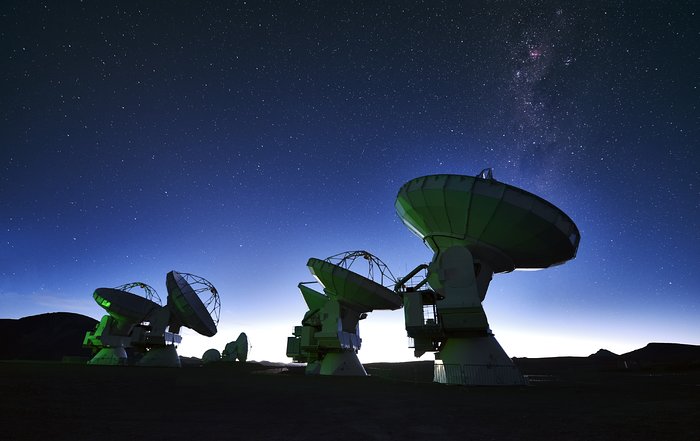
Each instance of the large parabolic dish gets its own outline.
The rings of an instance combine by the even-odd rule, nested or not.
[[[515,269],[539,269],[561,264],[575,257],[580,238],[579,230],[574,223],[566,214],[549,202],[522,189],[488,178],[442,174],[416,178],[403,185],[399,191],[395,204],[397,212],[407,227],[422,239],[435,253],[456,245],[468,247],[474,256],[488,261],[493,267],[494,272],[506,272]]]
[[[115,319],[120,323],[126,323],[137,324],[145,320],[152,312],[161,308],[161,306],[154,302],[145,298],[129,292],[113,288],[98,288],[93,292],[93,297],[98,304],[102,307]]]
[[[396,310],[402,306],[402,300],[396,293],[374,281],[347,269],[324,260],[310,258],[307,263],[308,268],[328,293],[358,312],[369,312],[373,310]]]
[[[205,336],[211,337],[217,333],[217,325],[203,302],[187,280],[180,273],[173,271],[166,274],[166,284],[168,292],[168,304],[171,308],[172,313],[184,326],[188,327]]]
[[[540,269],[561,264],[575,257],[580,239],[578,228],[564,212],[542,198],[513,186],[496,181],[488,169],[475,177],[455,175],[432,175],[413,179],[400,188],[395,205],[401,220],[435,252],[431,263],[419,265],[395,286],[403,294],[405,323],[416,357],[428,351],[435,352],[434,380],[440,383],[474,385],[519,385],[527,382],[491,332],[482,304],[494,273],[508,272],[517,269]],[[428,270],[425,279],[410,289],[404,283],[423,269]]]

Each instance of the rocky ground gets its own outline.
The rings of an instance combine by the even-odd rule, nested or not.
[[[533,381],[529,387],[474,387],[448,386],[430,383],[430,362],[367,365],[371,378],[308,377],[295,370],[280,373],[252,363],[246,366],[221,364],[177,369],[95,366],[49,362],[6,362],[0,362],[0,438],[7,440],[222,440],[227,439],[294,440],[332,439],[337,440],[422,439],[455,440],[700,440],[700,369],[625,370],[578,369],[575,363],[552,367],[552,363],[536,362],[521,368]]]

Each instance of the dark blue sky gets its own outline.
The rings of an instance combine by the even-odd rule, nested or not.
[[[484,304],[493,330],[510,356],[587,355],[602,347],[621,353],[655,340],[700,344],[700,225],[700,181],[697,16],[693,2],[388,2],[186,2],[3,2],[0,8],[1,103],[0,108],[0,316],[13,318],[50,311],[75,311],[99,318],[102,313],[90,296],[94,288],[138,281],[149,283],[165,297],[165,273],[173,269],[205,276],[220,290],[223,305],[220,332],[213,340],[186,333],[180,354],[198,356],[210,346],[220,347],[246,330],[254,347],[251,357],[284,360],[286,338],[307,310],[295,284],[310,277],[305,265],[308,257],[323,258],[347,250],[366,249],[381,257],[398,276],[431,259],[431,252],[398,220],[392,203],[401,184],[417,176],[439,173],[473,174],[492,166],[496,178],[544,197],[565,211],[578,225],[582,238],[577,259],[546,271],[496,275]],[[409,359],[401,311],[373,313],[362,325],[362,361]]]

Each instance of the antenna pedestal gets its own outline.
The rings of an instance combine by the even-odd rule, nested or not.
[[[525,385],[528,383],[491,333],[486,335],[458,338],[448,338],[437,355],[434,366],[434,381],[438,383],[468,385]]]
[[[93,365],[126,365],[128,357],[124,347],[105,347],[100,349],[97,353],[92,359],[88,361],[88,364]]]
[[[174,345],[166,345],[166,346],[150,348],[146,354],[141,359],[138,363],[139,366],[162,367],[182,367],[176,349]]]
[[[414,291],[404,293],[405,320],[407,332],[414,340],[415,354],[420,355],[426,351],[437,350],[434,368],[434,381],[439,383],[467,385],[517,385],[528,384],[490,331],[487,319],[481,303],[485,296],[493,273],[488,262],[476,260],[468,248],[460,246],[452,246],[446,250],[437,252],[428,269],[428,282],[436,291]]]
[[[354,351],[345,351],[341,352],[335,352],[327,353],[321,362],[320,373],[322,375],[353,376],[367,376],[367,374]]]
[[[320,361],[313,361],[315,362],[311,362],[307,363],[307,365],[305,369],[305,374],[308,375],[320,375],[321,363]]]

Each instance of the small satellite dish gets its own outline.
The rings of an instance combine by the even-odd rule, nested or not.
[[[166,275],[166,284],[168,292],[168,305],[175,320],[171,321],[170,329],[179,332],[179,324],[190,328],[203,335],[211,337],[216,334],[220,310],[220,302],[217,290],[208,280],[192,274],[172,271]],[[207,301],[202,301],[198,294],[207,291],[211,294]]]
[[[475,177],[455,175],[435,175],[416,178],[403,185],[398,193],[395,205],[398,214],[406,226],[435,252],[430,265],[420,264],[394,287],[403,297],[406,329],[417,357],[428,351],[435,352],[434,376],[435,382],[477,385],[503,384],[516,385],[527,383],[491,332],[481,303],[484,299],[493,274],[522,269],[540,269],[561,264],[575,257],[580,239],[579,229],[567,215],[549,202],[524,190],[496,181],[490,168]],[[428,270],[424,280],[413,286],[408,285],[409,280],[423,270]]]
[[[213,362],[220,361],[222,357],[218,350],[213,348],[204,352],[201,359],[202,363],[205,364]]]

